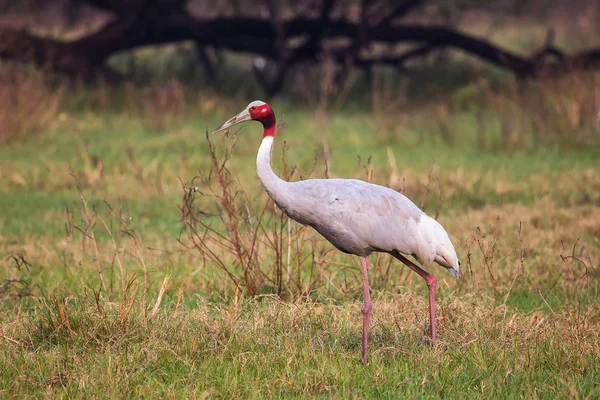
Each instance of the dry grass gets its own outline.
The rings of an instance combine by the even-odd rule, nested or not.
[[[18,319],[3,328],[2,337],[6,344],[5,362],[18,356],[19,362],[5,364],[3,370],[14,382],[2,392],[6,395],[16,395],[38,386],[44,395],[57,396],[78,393],[83,396],[101,393],[108,396],[199,396],[204,393],[215,397],[274,397],[323,395],[342,397],[391,395],[399,390],[409,397],[465,396],[470,397],[510,397],[510,393],[533,397],[571,397],[576,394],[591,399],[599,393],[588,386],[582,393],[580,385],[593,370],[595,359],[600,356],[599,315],[595,307],[573,307],[551,314],[543,312],[517,313],[484,297],[447,295],[440,303],[441,339],[433,349],[427,345],[421,312],[426,307],[421,296],[409,293],[400,295],[376,295],[372,333],[372,357],[369,366],[362,366],[358,359],[360,322],[358,301],[342,307],[303,300],[295,303],[282,302],[271,296],[249,300],[234,300],[230,305],[201,303],[183,314],[173,315],[174,302],[154,317],[137,308],[124,321],[120,306],[107,307],[101,311],[85,299],[61,299],[45,305],[46,317],[33,327],[28,319]],[[36,372],[23,374],[25,368]]]
[[[37,133],[41,130],[51,129],[52,125],[56,125],[64,100],[64,87],[50,82],[39,72],[31,71],[13,66],[15,67],[0,67],[0,144],[14,138],[18,138],[33,133]]]
[[[434,96],[427,89],[407,103],[406,92],[412,81],[406,78],[391,75],[387,72],[374,75],[372,96],[373,114],[373,127],[378,133],[377,139],[385,146],[398,137],[406,136],[406,130],[428,131],[440,142],[448,146],[460,146],[467,142],[486,151],[503,152],[509,153],[525,149],[534,150],[542,146],[584,147],[597,146],[600,141],[600,124],[598,120],[599,105],[598,100],[598,76],[594,73],[575,73],[559,79],[548,79],[527,83],[505,80],[500,85],[483,81],[469,85],[444,96]],[[429,142],[430,138],[418,138],[418,143]]]

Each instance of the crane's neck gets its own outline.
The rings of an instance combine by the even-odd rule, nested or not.
[[[263,138],[269,137],[273,138],[275,134],[276,124],[276,122],[275,117],[273,113],[270,113],[266,118],[261,121],[264,129]]]
[[[271,151],[273,143],[275,130],[275,123],[273,117],[273,124],[268,124],[263,121],[264,129],[263,139],[258,152],[257,159],[257,173],[264,188],[267,193],[280,208],[285,209],[286,204],[287,192],[286,187],[289,183],[279,178],[272,169],[271,164]]]

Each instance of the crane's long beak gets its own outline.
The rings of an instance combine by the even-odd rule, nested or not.
[[[244,110],[238,114],[227,121],[213,131],[213,134],[219,132],[223,131],[233,126],[242,122],[247,121],[251,119],[251,116],[248,110]]]

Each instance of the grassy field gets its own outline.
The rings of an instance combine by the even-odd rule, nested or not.
[[[294,179],[329,176],[367,179],[400,190],[446,227],[462,261],[461,279],[455,282],[441,267],[431,267],[438,278],[438,343],[432,347],[427,340],[426,287],[417,276],[385,255],[370,256],[373,306],[369,365],[360,362],[361,284],[357,258],[341,254],[312,231],[287,220],[270,203],[255,174],[254,159],[262,135],[258,124],[247,124],[233,136],[208,136],[204,134],[244,107],[253,98],[223,98],[207,93],[190,93],[175,81],[142,89],[56,89],[36,84],[36,107],[25,107],[33,98],[23,93],[23,100],[2,117],[18,134],[0,146],[0,397],[115,398],[262,398],[266,397],[411,398],[600,398],[600,312],[598,308],[600,247],[600,145],[597,127],[577,96],[582,80],[556,88],[529,87],[521,94],[510,88],[466,87],[430,101],[394,102],[396,88],[378,91],[374,109],[359,102],[331,108],[296,105],[288,101],[273,102],[280,126],[273,158],[275,171]],[[24,80],[15,90],[31,91]]]

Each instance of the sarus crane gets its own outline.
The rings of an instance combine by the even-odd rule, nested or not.
[[[363,289],[363,304],[361,310],[363,315],[362,354],[363,361],[367,363],[368,345],[368,332],[372,305],[368,280],[368,256],[373,252],[385,252],[398,259],[422,277],[426,282],[429,292],[430,330],[432,342],[436,340],[435,311],[435,295],[437,279],[407,258],[402,254],[411,255],[424,267],[429,267],[434,261],[446,268],[454,278],[458,278],[460,264],[453,246],[445,229],[434,219],[428,216],[403,194],[389,188],[355,179],[312,179],[294,182],[284,181],[275,174],[271,166],[271,153],[276,127],[276,120],[272,108],[264,101],[253,101],[241,112],[218,127],[213,133],[220,132],[244,121],[253,120],[262,123],[264,129],[263,138],[257,156],[257,174],[266,192],[283,213],[299,223],[313,227],[340,251],[358,256],[360,260]]]

